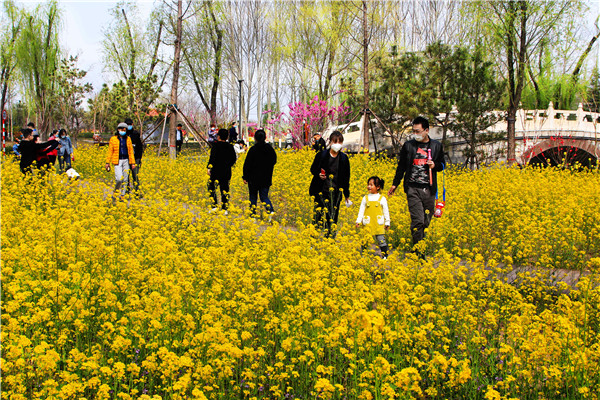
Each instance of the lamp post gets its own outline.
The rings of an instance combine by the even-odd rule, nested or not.
[[[242,85],[243,79],[238,79],[239,87],[239,108],[238,121],[238,125],[240,133],[240,138],[243,138],[242,121]]]

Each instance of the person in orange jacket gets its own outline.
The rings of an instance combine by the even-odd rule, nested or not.
[[[110,171],[110,164],[114,165],[115,176],[116,182],[113,195],[113,200],[115,199],[114,195],[119,190],[121,199],[125,196],[127,187],[129,170],[136,167],[133,146],[131,139],[127,134],[127,124],[123,122],[118,123],[117,132],[109,141],[108,152],[105,167],[107,171]]]

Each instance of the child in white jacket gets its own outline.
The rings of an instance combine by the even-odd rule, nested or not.
[[[387,199],[380,193],[384,186],[384,180],[376,176],[368,178],[367,186],[368,194],[363,197],[356,223],[356,227],[363,225],[374,238],[380,249],[384,259],[386,259],[388,254],[388,245],[386,240],[385,231],[389,229],[390,225],[390,219]]]

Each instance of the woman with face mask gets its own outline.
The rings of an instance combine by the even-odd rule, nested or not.
[[[60,148],[58,151],[59,169],[61,172],[67,170],[71,168],[71,156],[73,152],[72,144],[70,139],[67,135],[66,129],[61,129],[59,132],[59,136]]]
[[[311,172],[313,176],[309,190],[309,195],[313,198],[315,207],[314,212],[313,224],[317,227],[326,230],[326,237],[335,237],[336,234],[335,225],[337,225],[342,196],[344,197],[347,205],[351,205],[349,188],[350,176],[350,165],[348,156],[341,151],[344,139],[340,131],[333,131],[329,138],[330,147],[320,152],[316,155],[311,167]]]

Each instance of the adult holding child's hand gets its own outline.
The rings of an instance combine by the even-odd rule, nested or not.
[[[411,219],[411,228],[413,246],[425,237],[425,230],[429,225],[434,212],[437,189],[437,172],[443,171],[445,164],[443,147],[440,142],[429,137],[429,125],[428,120],[422,117],[417,117],[413,122],[413,132],[412,139],[406,141],[401,149],[400,158],[392,185],[387,194],[392,197],[400,183],[404,179],[404,190],[407,196],[408,207]]]

